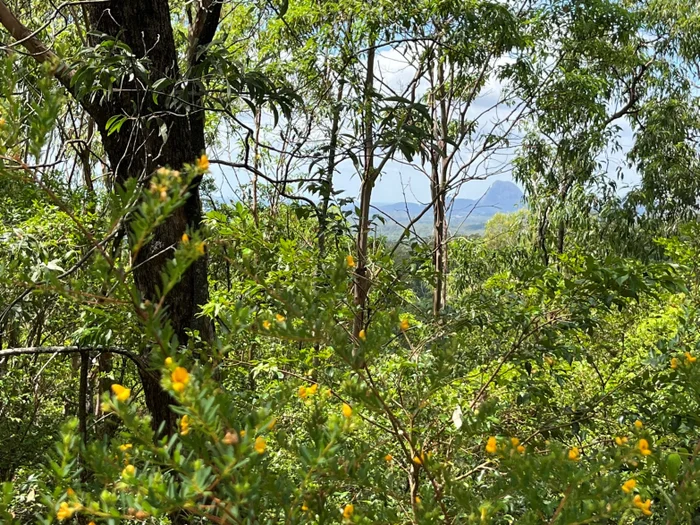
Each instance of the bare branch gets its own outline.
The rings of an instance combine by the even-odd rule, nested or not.
[[[92,352],[106,352],[125,356],[137,365],[138,368],[145,370],[145,364],[139,356],[125,349],[117,347],[91,347],[67,346],[46,346],[44,347],[22,347],[0,350],[0,358],[22,355],[53,354],[60,354],[77,353],[85,351]]]

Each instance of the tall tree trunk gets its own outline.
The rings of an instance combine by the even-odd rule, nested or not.
[[[98,103],[86,98],[79,101],[97,124],[116,186],[133,177],[145,182],[157,167],[164,166],[179,170],[186,163],[193,163],[204,150],[204,112],[200,109],[202,92],[197,78],[188,78],[190,109],[177,115],[163,105],[164,98],[154,101],[151,93],[139,82],[120,78],[109,99]],[[91,33],[105,35],[128,45],[136,58],[147,60],[150,82],[163,78],[181,80],[168,0],[112,0],[86,6]],[[186,203],[156,230],[152,241],[141,249],[134,263],[134,279],[143,299],[155,299],[163,270],[170,259],[172,250],[188,227],[196,230],[201,224],[202,212],[198,180],[194,180]],[[207,260],[206,255],[192,265],[165,300],[169,318],[181,344],[186,342],[188,329],[198,331],[204,341],[213,341],[213,326],[209,320],[197,317],[200,307],[208,301]],[[0,23],[40,62],[55,61],[54,75],[68,91],[75,94],[70,68],[17,19],[4,3],[0,0]],[[196,73],[204,56],[196,50],[212,41],[217,27],[222,5],[218,0],[201,0],[197,18],[192,27],[187,76]],[[167,433],[175,430],[175,417],[169,409],[171,398],[160,386],[157,374],[141,373],[146,403],[152,415],[154,426],[163,425]],[[113,115],[126,115],[130,117],[119,132],[109,135],[104,126]],[[167,131],[165,139],[159,132],[163,125]]]
[[[116,183],[121,185],[131,178],[146,180],[160,165],[180,170],[185,163],[193,163],[205,148],[203,111],[192,110],[186,115],[173,115],[154,101],[148,91],[141,88],[138,82],[127,83],[113,95],[111,100],[97,111],[95,117]],[[148,57],[151,80],[180,77],[177,54],[171,24],[171,14],[167,0],[114,0],[89,7],[91,29],[99,34],[108,35],[127,44],[138,58]],[[197,229],[201,226],[202,209],[197,179],[190,189],[190,196],[185,204],[156,229],[153,239],[140,250],[134,262],[134,277],[143,299],[156,300],[161,276],[171,256],[170,248],[176,246],[187,229]],[[169,320],[181,344],[187,342],[187,330],[198,331],[203,340],[208,342],[213,339],[213,327],[208,319],[197,317],[201,307],[208,299],[207,256],[196,261],[187,271],[165,300]],[[141,373],[146,402],[156,428],[164,423],[166,433],[175,430],[175,415],[168,409],[173,400],[161,388],[156,374]],[[109,117],[121,114],[132,116],[118,133],[108,134],[104,128]],[[163,124],[167,130],[166,138],[158,131]],[[133,107],[139,108],[135,115]]]
[[[371,40],[367,60],[367,70],[364,87],[364,113],[363,117],[364,161],[364,167],[360,195],[360,212],[356,244],[357,258],[354,287],[354,299],[356,310],[353,327],[353,333],[356,338],[360,336],[360,331],[366,328],[367,301],[369,293],[370,284],[368,276],[368,241],[370,225],[369,215],[371,196],[376,177],[374,164],[373,105],[375,47],[374,40]]]
[[[433,267],[435,275],[435,285],[433,295],[433,312],[435,316],[439,316],[446,303],[447,283],[446,275],[447,271],[447,233],[446,210],[446,188],[449,165],[445,149],[447,145],[448,133],[448,112],[445,89],[445,78],[444,65],[439,54],[436,58],[437,82],[433,95],[433,139],[436,146],[433,150],[431,158],[431,186],[433,201],[433,226],[434,234]]]
[[[253,162],[254,169],[252,181],[252,213],[256,227],[259,226],[258,197],[258,174],[260,163],[260,144],[259,139],[261,127],[261,118],[262,108],[258,106],[255,113],[254,120],[255,125],[254,138],[253,153],[254,157]]]

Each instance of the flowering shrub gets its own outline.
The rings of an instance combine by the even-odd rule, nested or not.
[[[159,287],[164,297],[191,264],[208,250],[216,276],[228,270],[231,287],[216,289],[203,312],[221,323],[216,345],[206,346],[193,333],[186,345],[177,341],[161,301],[144,302],[118,271],[113,274],[119,305],[94,306],[76,336],[84,344],[104,344],[103,332],[90,326],[93,319],[127,319],[135,329],[123,332],[118,342],[151,357],[145,372],[156,375],[170,398],[178,424],[170,433],[154,426],[141,397],[140,371],[130,364],[103,389],[100,418],[114,424],[100,439],[84,439],[76,419],[66,423],[39,483],[43,523],[426,523],[668,523],[688,523],[698,514],[700,462],[696,422],[700,385],[697,291],[691,265],[646,264],[615,257],[600,262],[573,251],[562,256],[556,269],[530,263],[523,269],[484,267],[484,279],[467,287],[451,282],[455,310],[436,323],[400,275],[405,270],[376,244],[371,320],[353,337],[350,285],[356,266],[347,246],[340,245],[320,263],[304,238],[314,232],[303,216],[285,217],[292,230],[271,223],[256,227],[247,209],[237,206],[209,213],[207,246],[200,231],[184,233]],[[162,168],[143,192],[127,187],[116,204],[130,210],[133,246],[142,246],[163,218],[183,203],[190,180],[206,169],[206,158],[180,173]],[[18,523],[18,502],[9,485],[4,485],[0,514],[5,523]]]

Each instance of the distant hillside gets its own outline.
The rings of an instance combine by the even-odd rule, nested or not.
[[[513,212],[524,206],[523,193],[518,186],[511,182],[505,181],[495,181],[480,199],[464,199],[458,198],[449,204],[448,217],[451,231],[458,233],[476,233],[483,230],[485,223],[495,214],[501,212]],[[392,238],[394,232],[400,232],[401,228],[393,221],[406,225],[421,213],[427,205],[408,202],[398,202],[394,203],[379,203],[375,204],[372,212],[379,216],[384,216],[387,223],[379,228],[379,232]],[[428,211],[421,218],[416,225],[418,233],[422,235],[429,235],[432,222],[432,212]]]

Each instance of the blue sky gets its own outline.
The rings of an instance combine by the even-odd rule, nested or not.
[[[416,165],[410,165],[399,160],[388,161],[373,191],[373,203],[404,202],[428,203],[431,199],[429,181]],[[458,197],[476,199],[482,196],[496,179],[512,181],[509,171],[515,148],[503,151],[487,163],[470,170],[471,175],[481,175],[495,172],[485,180],[471,180],[460,186]],[[377,55],[376,74],[386,85],[399,92],[414,77],[415,69],[400,51],[386,47]],[[475,101],[470,112],[473,118],[480,114],[477,122],[486,129],[495,121],[499,120],[508,109],[498,104],[503,94],[503,86],[495,79],[491,79]],[[235,198],[239,184],[247,184],[250,179],[246,171],[217,166],[213,166],[213,174],[221,190],[222,197],[226,199]],[[343,191],[346,197],[358,198],[360,186],[360,180],[350,160],[339,165],[335,178],[336,189]],[[623,151],[608,153],[603,161],[607,163],[607,172],[612,177],[616,177],[619,166],[625,166],[624,157],[633,140],[631,129],[624,122],[619,122],[621,129],[619,140]],[[623,193],[625,187],[636,183],[639,179],[634,170],[624,167],[625,180],[619,183]],[[272,144],[280,130],[272,128],[271,116],[263,116],[263,126],[269,126],[267,134]],[[235,150],[230,144],[223,149],[230,151],[230,155],[221,154],[220,159],[235,158]],[[469,159],[469,143],[464,148],[464,158]],[[510,58],[504,57],[501,62],[506,63]],[[322,141],[326,137],[317,137]],[[250,120],[246,125],[253,125]]]

